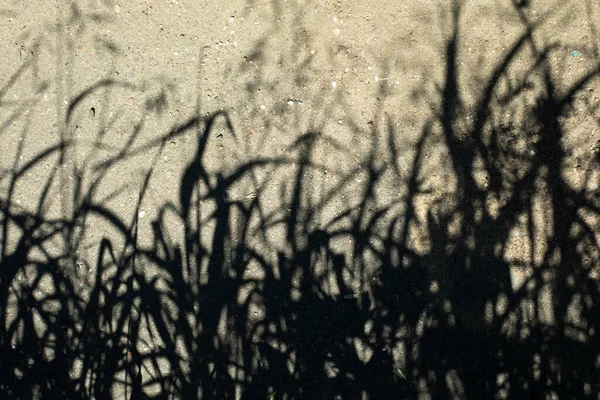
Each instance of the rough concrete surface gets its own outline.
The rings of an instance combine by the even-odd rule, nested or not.
[[[600,102],[600,3],[592,0],[455,0],[451,1],[349,0],[4,0],[0,8],[0,394],[1,399],[376,399],[599,398],[600,386],[600,195]]]

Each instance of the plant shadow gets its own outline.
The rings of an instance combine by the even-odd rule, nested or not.
[[[513,5],[524,31],[479,85],[476,101],[467,104],[460,71],[461,1],[457,1],[447,16],[452,29],[445,42],[443,81],[427,101],[434,106],[415,144],[407,150],[397,143],[401,135],[389,114],[368,127],[388,140],[374,140],[357,167],[340,170],[320,193],[314,176],[333,175],[321,151],[328,146],[350,158],[350,150],[326,135],[326,124],[299,133],[280,156],[253,156],[222,169],[214,168],[215,144],[224,137],[244,141],[228,111],[195,114],[143,143],[139,138],[147,129],[149,115],[159,119],[170,102],[168,84],[143,99],[143,113],[111,149],[103,138],[116,129],[119,117],[101,119],[85,153],[75,134],[86,118],[96,118],[96,110],[87,106],[91,97],[101,93],[109,103],[114,92],[144,93],[143,85],[102,78],[71,99],[63,110],[58,141],[20,162],[27,140],[15,146],[14,164],[0,175],[4,192],[0,198],[0,393],[2,398],[261,399],[591,398],[600,391],[598,357],[600,251],[597,232],[600,203],[593,181],[598,179],[598,148],[582,160],[568,150],[565,119],[574,113],[595,119],[595,107],[582,107],[580,97],[600,73],[598,66],[565,86],[550,61],[560,43],[542,45],[535,38],[537,23],[530,20],[520,4]],[[169,145],[186,136],[194,141],[184,166],[174,172],[178,188],[175,199],[146,208],[160,160]],[[131,188],[131,181],[113,172],[125,163],[136,163],[140,155],[149,157],[130,213],[115,210],[112,201]],[[16,193],[43,165],[48,167],[31,198],[34,208],[21,207]],[[450,179],[440,188],[431,187],[432,168],[445,170]],[[24,72],[20,68],[0,91],[0,101]],[[25,106],[10,110],[11,118],[29,118]],[[412,158],[408,171],[398,164],[401,151]],[[513,68],[526,51],[529,56],[525,71]],[[442,153],[441,164],[432,166],[430,152]],[[365,132],[352,121],[347,128],[358,136]],[[388,201],[381,193],[392,190],[402,194]],[[583,184],[575,185],[570,173],[574,159],[577,178]],[[72,12],[84,30],[86,15]],[[85,163],[67,163],[80,151]],[[280,176],[257,184],[257,175]],[[3,124],[0,134],[9,135],[11,124]]]

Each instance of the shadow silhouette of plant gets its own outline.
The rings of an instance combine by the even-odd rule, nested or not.
[[[325,123],[298,134],[285,149],[285,156],[252,157],[227,168],[214,169],[211,145],[223,134],[242,140],[228,111],[194,115],[153,138],[141,141],[149,117],[168,107],[170,86],[160,81],[153,93],[146,85],[102,78],[69,100],[63,111],[60,140],[21,162],[25,141],[17,146],[13,165],[2,173],[0,271],[0,393],[7,398],[216,398],[225,399],[438,398],[543,397],[586,398],[598,391],[598,305],[598,197],[589,187],[597,168],[592,158],[578,187],[564,171],[574,157],[566,149],[567,134],[563,118],[572,114],[576,98],[600,72],[597,67],[568,86],[563,85],[550,60],[560,44],[540,45],[534,35],[538,26],[515,4],[525,30],[488,75],[477,83],[482,90],[471,105],[464,99],[459,61],[461,1],[456,3],[450,15],[452,29],[445,47],[445,77],[434,97],[426,99],[434,109],[413,149],[400,149],[392,115],[372,128],[388,140],[375,139],[356,168],[338,171],[333,184],[317,194],[315,176],[329,171],[318,150],[327,145],[344,155],[351,151],[327,135]],[[118,126],[121,115],[102,121],[94,138],[83,144],[76,136],[91,96],[121,92],[140,94],[145,110],[114,146],[103,139]],[[195,140],[192,158],[177,172],[178,198],[160,203],[145,217],[158,162],[170,142],[189,136]],[[112,203],[137,181],[114,171],[147,155],[139,192],[127,212],[116,211]],[[18,205],[15,192],[45,164],[53,166],[44,175],[32,210]],[[431,168],[445,169],[450,179],[441,190],[431,183]],[[412,153],[411,171],[402,171],[398,153]],[[524,71],[514,66],[527,47],[531,58]],[[435,166],[426,155],[434,150],[444,155]],[[391,187],[403,195],[389,199],[380,194]],[[281,176],[257,185],[256,174]],[[0,100],[22,72],[18,70],[0,94]],[[348,126],[357,136],[363,133],[351,116]],[[81,165],[66,162],[75,154],[83,156]],[[57,192],[68,206],[56,205]],[[250,185],[256,190],[239,196]],[[340,200],[354,195],[355,203]]]

